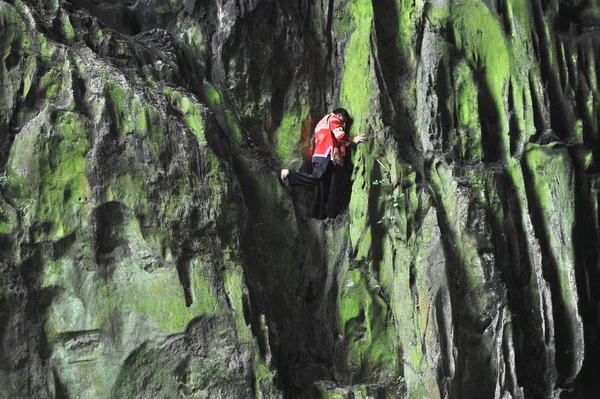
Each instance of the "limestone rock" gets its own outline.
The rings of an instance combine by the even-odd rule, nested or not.
[[[0,0],[0,398],[105,398],[556,398],[588,397],[598,390],[600,301],[598,190],[598,65],[600,6],[597,1],[535,0],[377,0],[290,1],[244,0],[136,0]],[[280,167],[309,168],[311,131],[321,116],[341,105],[352,115],[350,135],[367,134],[369,141],[354,148],[334,177],[327,221],[311,219],[312,192],[282,184],[277,175]]]

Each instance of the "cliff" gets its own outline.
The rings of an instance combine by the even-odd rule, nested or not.
[[[600,55],[600,0],[333,0],[323,1],[201,0],[0,0],[0,398],[581,398],[599,390],[600,352],[599,88],[597,67]],[[292,187],[278,179],[280,168],[310,169],[310,137],[317,120],[339,105],[352,115],[350,135],[367,134],[369,141],[354,148],[335,175],[327,220],[311,219],[312,190]]]

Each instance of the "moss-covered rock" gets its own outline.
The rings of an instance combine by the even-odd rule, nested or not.
[[[0,3],[0,354],[0,391],[11,397],[302,397],[345,398],[526,397],[585,396],[596,391],[598,303],[598,155],[597,2],[450,0],[417,0],[305,2],[148,0],[133,2],[14,0]],[[279,168],[308,169],[313,123],[337,106],[346,107],[353,118],[349,135],[367,134],[368,142],[351,149],[344,168],[336,168],[327,221],[310,219],[311,190],[278,181]]]

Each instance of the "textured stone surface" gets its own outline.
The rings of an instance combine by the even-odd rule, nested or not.
[[[588,397],[598,390],[600,293],[598,193],[598,76],[600,5],[597,0],[333,0],[327,1],[197,0],[80,1],[0,0],[0,397],[100,398],[119,397],[152,398],[569,398]],[[351,134],[368,134],[369,142],[352,151],[343,170],[336,171],[328,221],[310,220],[311,190],[287,187],[277,179],[279,167],[308,168],[310,134],[318,118],[336,106],[346,107],[353,118]]]

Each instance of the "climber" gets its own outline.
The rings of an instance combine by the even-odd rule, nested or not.
[[[352,138],[345,133],[345,124],[350,120],[348,112],[342,108],[337,108],[331,113],[322,118],[316,126],[314,137],[315,143],[312,157],[313,173],[304,173],[282,168],[280,178],[284,181],[288,177],[290,185],[316,186],[315,205],[315,216],[320,219],[325,219],[327,215],[326,208],[334,167],[342,165],[346,151],[346,147],[366,141],[366,135],[360,135]]]

